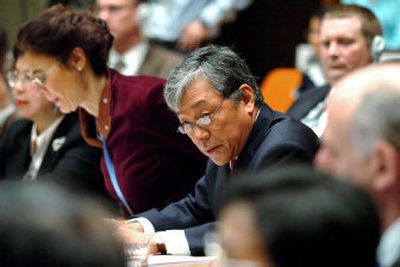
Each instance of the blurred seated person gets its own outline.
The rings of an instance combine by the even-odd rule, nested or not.
[[[232,178],[232,173],[237,172],[255,173],[265,168],[291,162],[311,162],[319,145],[318,137],[308,127],[286,115],[275,112],[265,104],[260,91],[246,63],[234,52],[227,47],[207,46],[193,52],[170,74],[164,92],[167,104],[177,115],[181,123],[178,129],[182,134],[188,135],[193,142],[209,159],[205,175],[197,182],[194,194],[190,194],[178,202],[173,203],[162,209],[153,209],[135,215],[142,218],[133,219],[121,227],[130,229],[129,235],[126,230],[121,235],[128,240],[138,234],[133,231],[144,231],[150,233],[156,232],[154,242],[157,246],[155,252],[172,254],[197,255],[204,254],[203,235],[214,227],[219,207],[218,203],[221,191]]]
[[[380,236],[380,223],[378,213],[373,202],[366,193],[347,183],[336,180],[307,168],[296,166],[288,166],[284,168],[237,177],[223,192],[219,217],[218,232],[220,237],[220,241],[225,257],[221,259],[222,266],[254,266],[295,267],[299,266],[316,267],[377,267],[376,250]]]
[[[48,7],[50,7],[54,5],[61,4],[65,6],[67,6],[75,10],[84,10],[91,7],[92,4],[93,6],[93,0],[48,0],[47,8]]]
[[[324,69],[328,83],[327,86],[320,87],[307,90],[290,108],[287,113],[293,117],[300,120],[312,129],[318,136],[322,135],[326,122],[326,115],[324,111],[325,99],[329,93],[331,88],[335,86],[338,81],[345,76],[355,70],[363,67],[378,59],[383,49],[382,31],[379,22],[372,12],[366,8],[353,5],[338,5],[328,9],[323,16],[320,28],[320,53],[322,65]]]
[[[322,10],[314,13],[310,18],[306,36],[307,42],[308,43],[300,44],[296,47],[295,67],[301,71],[302,71],[305,77],[303,79],[303,86],[299,89],[298,93],[299,95],[308,89],[313,86],[318,87],[325,85],[327,83],[324,70],[323,69],[320,58],[320,46],[319,33],[321,22],[322,16],[324,11]],[[307,78],[309,81],[307,82]]]
[[[29,266],[36,267],[97,267],[101,266],[114,267],[125,267],[126,263],[123,246],[112,233],[112,229],[105,223],[104,218],[111,215],[105,209],[93,200],[62,189],[53,185],[41,182],[35,183],[20,183],[3,180],[0,184],[0,266],[25,267]]]
[[[182,51],[191,51],[201,46],[204,42],[216,37],[222,25],[235,19],[237,12],[246,8],[252,3],[252,0],[200,0],[192,1],[170,0],[160,1],[152,0],[142,2],[139,9],[139,17],[141,26],[145,35],[150,39],[165,46]]]
[[[14,68],[8,74],[8,79],[16,104],[17,108],[23,119],[16,121],[9,129],[0,145],[0,180],[11,179],[29,181],[47,179],[71,187],[75,190],[79,190],[106,195],[105,187],[99,166],[101,151],[86,144],[81,135],[79,125],[77,112],[66,115],[60,112],[58,108],[44,96],[40,92],[38,76],[28,68],[26,59],[22,56],[21,51],[15,48],[14,53],[15,61]]]
[[[4,133],[13,122],[19,117],[14,104],[13,103],[9,94],[6,82],[5,73],[4,69],[8,47],[7,42],[7,38],[6,31],[2,28],[0,28],[0,141]]]
[[[183,56],[166,48],[148,42],[142,35],[140,31],[137,11],[140,0],[96,0],[96,8],[98,17],[106,21],[111,33],[114,37],[108,63],[110,67],[116,69],[121,73],[125,75],[146,75],[166,78],[171,70],[183,59]]]

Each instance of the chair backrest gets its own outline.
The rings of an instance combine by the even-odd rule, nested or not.
[[[301,86],[303,75],[300,71],[294,68],[278,68],[269,72],[265,77],[260,87],[260,89],[266,103],[273,109],[280,112],[286,112],[295,100],[295,93],[297,89]]]

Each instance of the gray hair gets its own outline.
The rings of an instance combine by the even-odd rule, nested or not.
[[[358,158],[363,158],[370,153],[379,139],[386,140],[398,149],[400,149],[400,93],[394,90],[384,89],[372,91],[365,95],[353,118],[353,124],[354,128],[352,132],[352,136]]]
[[[169,74],[164,91],[166,102],[170,109],[177,113],[179,112],[179,105],[182,97],[185,91],[192,83],[201,78],[206,78],[213,86],[215,90],[226,98],[231,99],[234,103],[238,103],[241,97],[241,92],[238,88],[243,84],[247,84],[253,88],[255,96],[255,103],[258,108],[265,103],[254,78],[244,60],[229,48],[212,45],[195,50]]]

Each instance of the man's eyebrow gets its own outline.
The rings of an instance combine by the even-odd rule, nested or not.
[[[198,108],[200,106],[205,104],[206,102],[207,104],[207,101],[203,99],[204,100],[200,100],[192,104],[189,108],[191,109]],[[182,113],[178,112],[177,111],[177,115],[179,115]]]

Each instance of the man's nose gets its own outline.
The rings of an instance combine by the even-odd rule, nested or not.
[[[107,20],[109,17],[109,11],[108,13],[107,9],[100,9],[100,11],[99,11],[97,16],[101,19],[107,21]]]
[[[194,142],[204,141],[208,139],[210,135],[209,131],[207,129],[200,126],[194,125],[192,129],[191,137]]]
[[[327,172],[329,173],[331,168],[330,165],[331,164],[331,160],[329,156],[329,153],[323,147],[321,148],[320,148],[314,158],[313,163],[314,168],[315,168],[321,171]]]
[[[12,88],[12,90],[19,92],[23,91],[25,89],[24,85],[24,81],[21,79],[17,79],[19,80],[14,81]]]
[[[333,42],[329,44],[328,50],[328,54],[331,56],[337,56],[339,53],[339,47],[337,43],[335,42]]]

